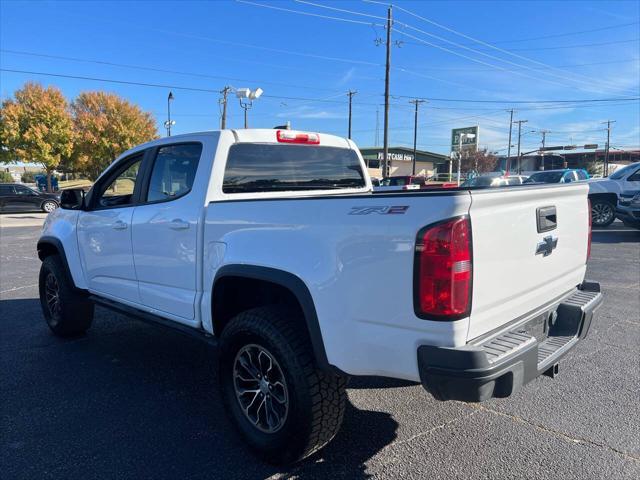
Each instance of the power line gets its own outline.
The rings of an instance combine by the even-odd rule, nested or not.
[[[39,71],[32,71],[17,69],[0,68],[0,71],[4,72],[46,76],[102,82],[109,83],[161,88],[200,92],[213,93],[219,94],[219,90],[207,88],[193,87],[181,85],[130,81],[97,77],[64,74]],[[639,101],[640,97],[626,98],[614,98],[580,99],[570,100],[566,99],[554,100],[492,100],[470,99],[438,98],[438,97],[423,96],[418,98],[434,102],[475,103],[502,104],[570,104],[624,102]],[[269,98],[281,100],[289,100],[343,104],[341,100],[335,100],[294,96],[265,95],[261,98]],[[377,106],[382,103],[363,102],[357,105],[362,105]],[[401,95],[396,95],[397,98],[416,98],[415,96]],[[404,106],[400,104],[391,104],[395,106]]]
[[[398,6],[399,10],[435,26],[489,48],[514,57],[543,66],[550,67],[547,64],[518,54],[515,54],[509,51],[470,36],[451,28],[419,15],[407,9]],[[573,76],[580,76],[592,82],[595,81],[583,75],[573,74]],[[554,74],[555,77],[567,79],[569,77]],[[509,63],[514,63],[506,60],[500,60]],[[473,50],[478,53],[486,55],[479,51]],[[452,43],[445,39],[444,39],[448,43]],[[603,85],[608,82],[602,82]],[[425,32],[423,32],[429,35],[434,36]],[[469,47],[461,47],[466,49]],[[579,81],[574,79],[573,81]],[[581,83],[585,83],[583,80]]]

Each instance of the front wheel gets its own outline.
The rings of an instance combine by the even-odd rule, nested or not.
[[[613,204],[607,201],[603,200],[593,200],[591,205],[591,209],[592,221],[593,226],[605,227],[611,224],[615,219],[615,208]]]
[[[45,258],[40,269],[39,286],[40,301],[44,317],[49,327],[55,335],[63,337],[77,336],[85,332],[91,325],[93,319],[94,309],[94,304],[82,294],[76,290],[64,267],[62,261],[58,255],[52,255]]]
[[[249,446],[261,457],[270,463],[285,464],[300,460],[310,455],[331,441],[340,428],[346,404],[345,378],[318,370],[311,352],[312,348],[301,317],[294,311],[273,306],[256,308],[239,314],[226,327],[221,336],[219,374],[222,397],[230,417]]]
[[[42,210],[46,213],[50,213],[57,209],[58,208],[58,204],[56,202],[52,201],[45,201],[42,206]]]

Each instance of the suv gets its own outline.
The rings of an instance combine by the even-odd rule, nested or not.
[[[635,162],[617,170],[607,178],[599,179],[594,179],[589,182],[589,198],[591,203],[593,222],[594,226],[608,226],[615,220],[616,214],[616,206],[622,192],[636,190],[640,190],[640,162]]]
[[[579,181],[584,181],[589,179],[589,175],[585,169],[560,169],[558,170],[548,170],[536,172],[530,175],[523,183],[569,183]]]
[[[60,201],[60,195],[41,192],[30,188],[24,185],[8,183],[2,183],[0,186],[0,212],[25,212],[39,210],[49,213],[58,208]]]
[[[77,190],[64,190],[60,209],[47,217],[37,248],[42,263],[39,279],[40,300],[46,322],[56,336],[82,335],[91,326],[95,303],[191,334],[219,348],[219,378],[223,403],[242,437],[259,455],[276,464],[303,459],[329,442],[339,430],[346,408],[346,380],[353,375],[374,375],[420,382],[437,399],[473,402],[508,396],[542,373],[556,374],[560,359],[587,335],[595,310],[603,300],[598,283],[584,280],[590,248],[590,226],[586,184],[537,185],[474,190],[465,188],[374,193],[362,156],[353,141],[329,135],[294,131],[245,129],[199,133],[161,138],[126,152],[106,169],[86,195]]]

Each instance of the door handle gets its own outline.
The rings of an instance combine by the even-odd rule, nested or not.
[[[189,223],[181,219],[175,219],[170,222],[169,223],[169,227],[174,230],[182,230],[187,229],[191,226],[190,225]]]
[[[120,220],[118,220],[112,224],[112,228],[116,230],[123,230],[127,229],[127,223],[124,222]]]

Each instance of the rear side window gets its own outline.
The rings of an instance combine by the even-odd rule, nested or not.
[[[14,191],[13,186],[9,185],[0,185],[0,195],[7,196],[14,195]]]
[[[199,143],[171,145],[159,148],[153,167],[146,202],[152,202],[175,199],[187,194],[192,188],[203,146]]]
[[[223,184],[223,193],[284,191],[323,190],[365,187],[365,181],[358,156],[353,150],[343,148],[302,145],[281,145],[241,143],[232,146],[229,152]]]

